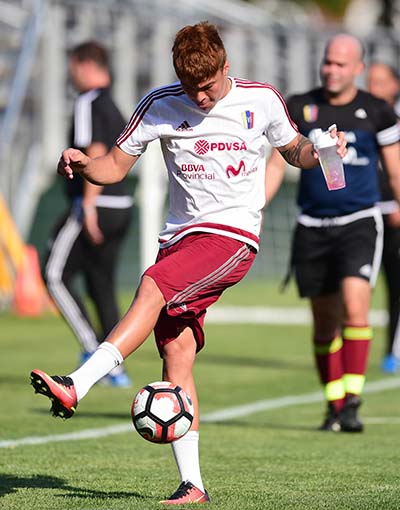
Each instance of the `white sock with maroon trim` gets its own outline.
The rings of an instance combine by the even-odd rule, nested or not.
[[[199,457],[199,431],[190,431],[181,438],[171,443],[173,452],[175,458],[182,482],[189,481],[195,486],[203,492],[204,492],[204,488],[200,472]]]
[[[114,368],[123,362],[123,358],[117,347],[108,342],[102,342],[89,359],[78,369],[68,376],[72,378],[77,396],[78,402],[85,396],[92,386],[105,376]]]

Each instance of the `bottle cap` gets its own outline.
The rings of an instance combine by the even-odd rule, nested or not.
[[[315,135],[315,145],[317,149],[328,147],[335,146],[337,141],[337,137],[333,138],[332,137],[330,133],[332,130],[336,129],[336,124],[332,124],[326,131],[322,131],[321,129],[317,129],[314,131]]]

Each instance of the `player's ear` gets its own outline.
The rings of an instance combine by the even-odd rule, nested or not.
[[[365,70],[365,65],[363,61],[360,61],[357,66],[357,71],[356,69],[357,76],[361,75]]]
[[[226,61],[223,67],[223,75],[226,76],[227,76],[227,75],[229,71],[229,63],[230,62]]]

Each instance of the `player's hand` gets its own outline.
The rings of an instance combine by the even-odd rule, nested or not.
[[[333,138],[337,137],[337,148],[338,146],[337,152],[342,159],[346,156],[347,152],[347,142],[345,138],[345,133],[342,131],[337,131],[337,129],[336,125],[334,125],[329,128],[330,133]]]
[[[395,211],[384,216],[387,223],[390,227],[395,228],[400,228],[400,210],[396,211]]]
[[[337,152],[342,159],[346,156],[347,152],[347,142],[345,138],[345,133],[341,131],[338,131],[336,125],[334,124],[328,128],[329,131],[332,138],[336,138],[337,136]],[[312,152],[314,159],[318,159],[319,155],[317,149],[313,146]]]
[[[70,148],[63,151],[57,166],[57,173],[69,179],[73,179],[75,173],[80,173],[87,165],[90,159],[89,157],[79,150]]]

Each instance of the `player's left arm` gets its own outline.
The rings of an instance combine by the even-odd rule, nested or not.
[[[318,155],[311,141],[306,137],[300,133],[297,133],[296,137],[288,144],[281,147],[276,147],[286,161],[290,164],[299,168],[308,169],[316,166],[316,160],[318,159]],[[345,136],[344,132],[332,130],[331,135],[334,139],[337,135],[337,152],[342,159],[345,156],[347,152]]]
[[[57,173],[69,179],[73,179],[75,173],[79,174],[93,184],[102,185],[110,184],[118,182],[122,180],[137,161],[140,155],[130,155],[115,145],[106,155],[95,158],[91,158],[78,149],[71,148],[65,149],[62,153],[57,166]]]
[[[83,219],[83,226],[86,234],[91,242],[96,245],[101,244],[104,240],[104,236],[99,226],[96,205],[96,199],[102,192],[104,186],[93,184],[86,180],[83,181],[83,197],[82,201]],[[101,142],[92,142],[84,152],[91,158],[101,157],[107,153],[107,148],[105,144]]]
[[[388,145],[381,146],[381,160],[382,164],[386,171],[388,175],[390,185],[395,198],[400,205],[400,142]]]

